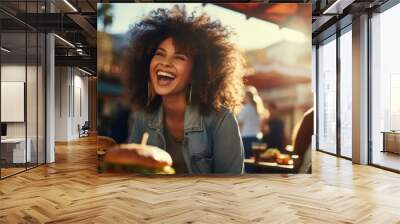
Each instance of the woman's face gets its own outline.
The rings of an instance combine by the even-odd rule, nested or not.
[[[192,58],[176,49],[173,43],[173,39],[170,37],[163,40],[158,47],[151,61],[150,66],[150,80],[156,93],[162,96],[170,96],[174,95],[185,94],[185,91],[190,79],[193,63]]]

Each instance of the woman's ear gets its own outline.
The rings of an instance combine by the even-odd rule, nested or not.
[[[187,101],[190,106],[192,103],[192,85],[190,82],[188,85],[188,100]]]

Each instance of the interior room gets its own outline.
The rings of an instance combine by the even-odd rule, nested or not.
[[[372,63],[371,72],[372,85],[371,86],[371,118],[372,162],[377,165],[386,167],[397,170],[400,170],[399,141],[399,131],[400,127],[399,114],[399,101],[395,98],[399,93],[399,74],[400,69],[393,57],[399,49],[395,42],[399,34],[392,31],[391,27],[394,25],[394,21],[398,21],[400,9],[399,4],[392,8],[382,13],[373,15],[371,19],[371,30],[372,34],[371,45],[371,50],[373,53],[371,59]]]
[[[285,122],[285,145],[290,145],[293,130],[301,132],[302,128],[296,129],[296,123],[304,119],[303,114],[313,106],[313,129],[310,147],[311,161],[310,172],[302,174],[285,173],[228,175],[156,175],[97,172],[101,161],[99,150],[111,148],[109,121],[102,116],[112,113],[111,104],[124,94],[121,88],[121,69],[115,65],[110,53],[123,47],[123,37],[116,35],[104,35],[105,30],[110,33],[116,12],[107,3],[123,2],[107,0],[1,0],[0,5],[0,113],[1,133],[0,156],[0,223],[113,223],[117,222],[126,223],[400,223],[400,193],[400,104],[396,97],[400,91],[400,68],[396,54],[400,49],[397,24],[400,19],[400,2],[395,0],[306,0],[270,1],[265,10],[252,11],[252,6],[237,8],[232,5],[213,2],[197,4],[203,8],[222,8],[238,14],[246,20],[260,19],[263,24],[274,24],[281,30],[291,26],[292,17],[287,16],[280,20],[283,11],[285,15],[298,11],[294,4],[308,4],[311,11],[309,41],[308,57],[303,58],[294,41],[282,40],[259,51],[247,51],[254,69],[246,77],[247,84],[256,87],[265,104],[277,104],[279,117]],[[270,59],[283,54],[288,58],[298,55],[290,71],[279,67],[279,62]],[[269,58],[273,65],[268,67],[256,60],[259,55]],[[163,1],[123,1],[133,4],[159,2]],[[255,38],[259,38],[261,31],[253,30]],[[311,68],[300,68],[311,61]],[[125,121],[124,128],[128,129],[130,124]],[[132,109],[127,103],[127,112]]]
[[[1,124],[2,143],[1,166],[1,178],[5,178],[44,164],[54,162],[54,143],[79,139],[82,135],[88,135],[89,127],[89,97],[95,97],[94,88],[90,94],[89,83],[96,81],[92,70],[95,65],[90,65],[89,46],[80,36],[81,28],[77,25],[73,28],[63,28],[50,24],[45,24],[43,16],[50,11],[54,13],[63,9],[58,2],[44,1],[2,1],[1,6],[2,25],[1,30]],[[64,39],[63,35],[73,35],[76,46]],[[77,63],[68,63],[78,57],[85,57],[86,61],[84,60]],[[56,32],[51,39],[45,34],[49,32]],[[94,11],[89,5],[85,5],[90,10]],[[69,31],[64,33],[59,32],[66,29]],[[54,72],[58,75],[48,75]],[[50,85],[48,79],[52,79]]]
[[[1,53],[1,117],[2,137],[1,172],[3,177],[24,171],[45,163],[45,112],[45,76],[44,72],[45,60],[44,54],[45,40],[45,36],[33,27],[27,27],[22,24],[15,23],[12,30],[7,31],[2,28],[1,39],[2,50]],[[11,19],[7,14],[1,13],[2,19],[6,20]]]
[[[351,22],[351,14],[341,19],[340,29],[322,31],[318,38],[314,38],[313,43],[317,72],[315,77],[319,90],[326,90],[318,92],[318,99],[316,105],[320,108],[317,119],[318,127],[318,133],[317,150],[355,161],[352,157],[357,154],[352,146],[354,140],[352,122],[359,122],[353,118],[357,113],[352,112],[353,106],[359,110],[357,102],[351,102],[356,99],[366,104],[363,108],[365,119],[365,137],[370,144],[363,159],[370,165],[398,172],[400,164],[398,150],[398,103],[395,97],[398,91],[397,63],[393,59],[398,46],[395,39],[397,34],[390,35],[394,23],[398,18],[399,5],[395,5],[391,7],[380,3],[378,9],[369,11],[370,18],[366,21],[370,24],[366,36],[370,39],[364,43],[365,52],[361,52],[369,59],[361,62],[369,66],[366,69],[368,80],[363,80],[363,77],[355,77],[354,73],[358,68],[354,66],[355,54],[351,51],[360,48],[354,37],[354,18]],[[355,90],[359,91],[360,87],[363,92],[359,99],[355,97]],[[357,82],[364,82],[361,86]]]

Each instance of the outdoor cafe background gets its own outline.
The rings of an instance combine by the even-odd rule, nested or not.
[[[244,54],[247,64],[247,71],[244,77],[245,84],[255,86],[266,108],[274,104],[276,108],[277,119],[281,120],[284,126],[282,137],[284,146],[292,144],[292,138],[295,126],[301,121],[304,113],[313,106],[313,99],[311,79],[311,6],[307,4],[296,4],[231,3],[227,4],[213,3],[204,4],[198,3],[189,3],[184,5],[188,11],[206,12],[213,19],[219,19],[223,25],[229,25],[234,29],[237,35],[231,39]],[[127,120],[132,112],[124,86],[125,78],[120,63],[129,40],[128,29],[155,8],[172,8],[174,4],[161,3],[119,3],[117,4],[99,4],[98,11],[98,113],[98,134],[114,138],[118,143],[125,142],[128,135],[129,127]],[[259,172],[275,172],[267,169]],[[284,169],[277,172],[284,172]],[[284,152],[284,147],[280,151]]]

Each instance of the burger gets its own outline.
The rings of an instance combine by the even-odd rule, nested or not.
[[[279,149],[273,148],[269,148],[271,149],[268,149],[260,156],[262,161],[266,162],[270,162],[277,163],[281,165],[289,165],[293,164],[293,160],[292,160],[290,155],[288,154],[282,154]]]
[[[114,146],[108,149],[105,155],[103,166],[103,170],[108,171],[121,172],[129,172],[145,174],[174,174],[175,170],[171,167],[172,165],[172,159],[170,155],[165,151],[157,147],[149,145],[141,144],[135,144],[122,144]]]
[[[279,157],[281,154],[279,150],[279,149],[274,148],[271,148],[267,149],[263,154],[262,153],[260,157],[262,161],[267,162],[276,162],[276,161]]]

